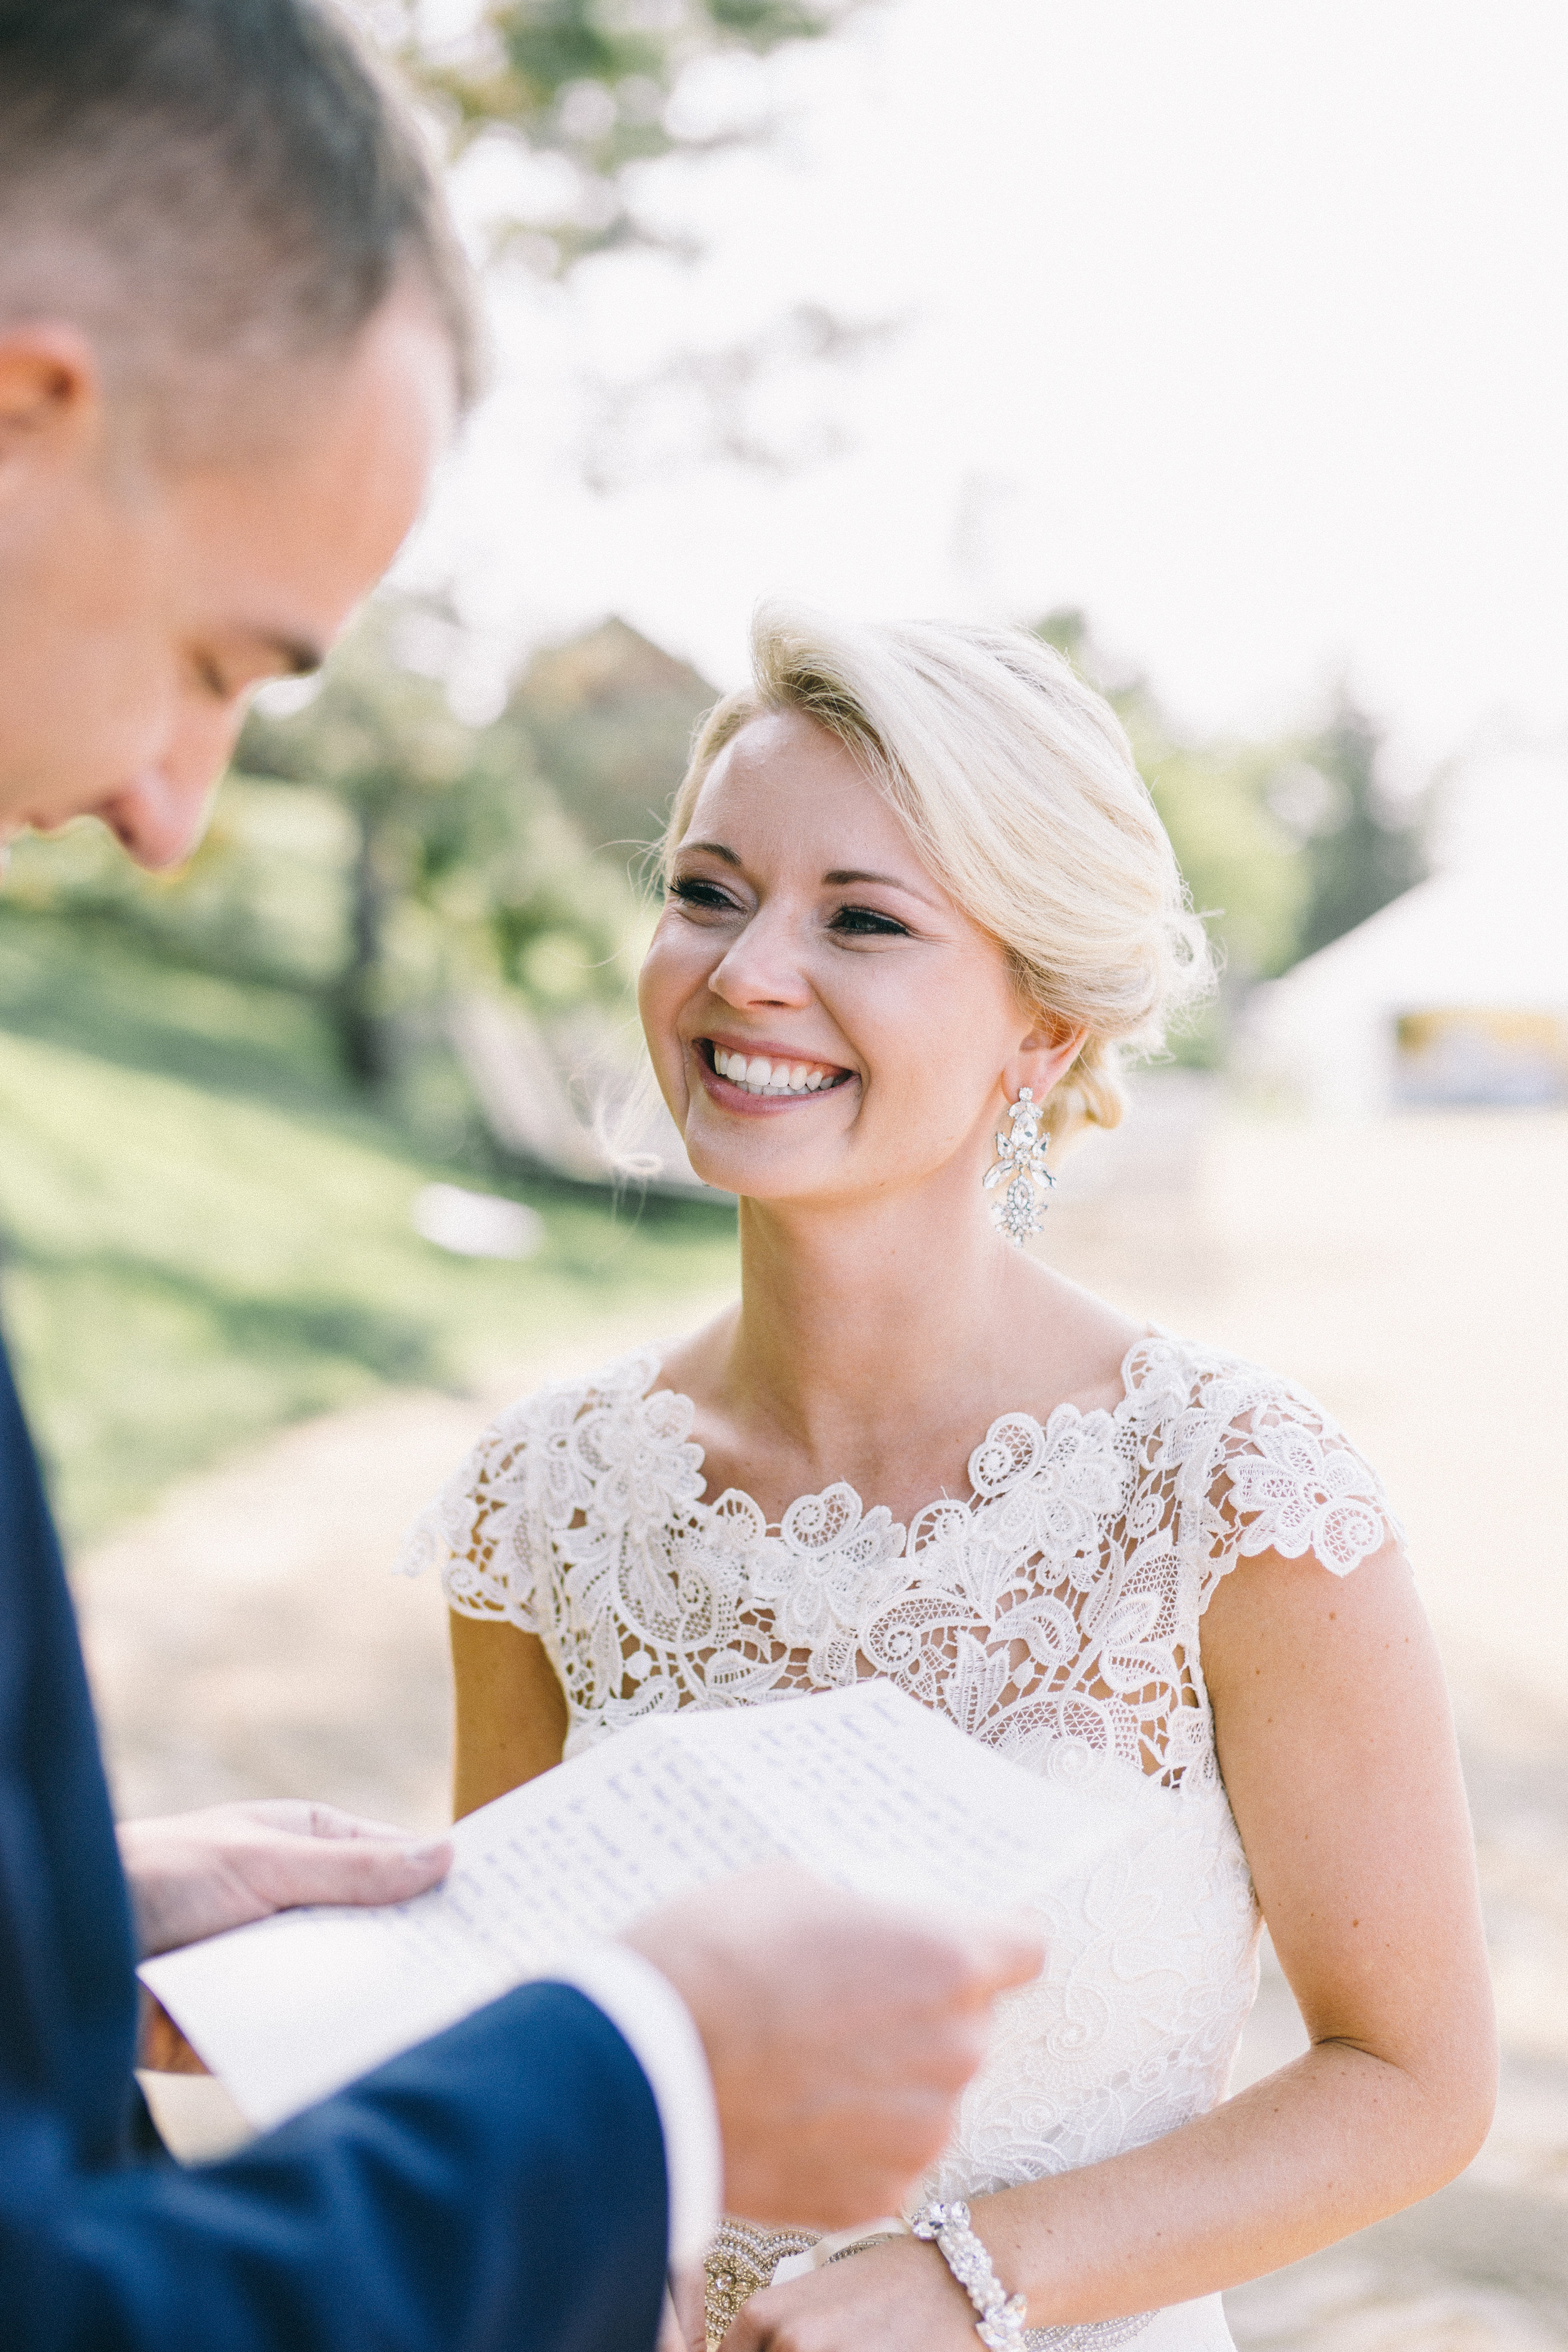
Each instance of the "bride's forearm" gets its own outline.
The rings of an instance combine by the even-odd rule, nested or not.
[[[1127,2155],[970,2202],[973,2219],[1007,2290],[1027,2294],[1030,2327],[1109,2319],[1201,2296],[1281,2267],[1434,2191],[1469,2162],[1490,2120],[1490,2053],[1437,2084],[1348,2043],[1322,2042],[1293,2063],[1186,2126]]]

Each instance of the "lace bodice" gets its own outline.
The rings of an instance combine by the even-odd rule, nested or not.
[[[964,2100],[956,2134],[922,2193],[962,2197],[1099,2160],[1171,2130],[1221,2099],[1256,1981],[1259,1920],[1249,1874],[1219,1775],[1200,1649],[1200,1619],[1218,1581],[1240,1560],[1271,1551],[1345,1574],[1397,1532],[1375,1475],[1306,1393],[1246,1362],[1155,1333],[1130,1350],[1114,1411],[1009,1413],[994,1423],[969,1460],[972,1497],[933,1501],[906,1530],[841,1483],[794,1502],[775,1528],[742,1491],[706,1499],[690,1401],[657,1387],[657,1356],[632,1355],[584,1381],[549,1386],[504,1412],[411,1534],[405,1568],[438,1561],[455,1610],[521,1626],[544,1642],[569,1702],[569,1754],[669,1707],[738,1706],[880,1675],[1041,1776],[1114,1795],[1128,1811],[1129,1836],[1114,1862],[1058,1892],[1043,1979],[1004,2001],[989,2059]],[[1043,2341],[1111,2343],[1107,2333],[1047,2331]]]

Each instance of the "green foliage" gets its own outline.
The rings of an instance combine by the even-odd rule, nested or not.
[[[1322,797],[1323,813],[1302,845],[1309,887],[1298,933],[1298,955],[1310,955],[1363,921],[1426,877],[1430,868],[1425,836],[1428,808],[1427,797],[1402,813],[1390,807],[1376,773],[1382,739],[1374,722],[1344,694],[1325,727],[1303,746],[1312,771],[1331,787]]]
[[[864,0],[489,0],[466,40],[434,46],[421,37],[416,6],[405,6],[408,31],[400,52],[404,68],[447,110],[459,147],[487,132],[508,132],[531,151],[564,160],[575,178],[575,196],[552,214],[516,224],[528,234],[536,260],[566,269],[588,254],[627,243],[658,243],[639,216],[627,179],[632,166],[674,155],[697,153],[758,134],[757,123],[695,129],[684,125],[676,100],[694,65],[725,52],[766,56],[785,43],[829,35]]]
[[[401,55],[417,80],[451,102],[465,132],[500,126],[520,134],[533,146],[562,151],[598,173],[614,173],[626,160],[670,152],[695,142],[665,120],[665,110],[684,75],[700,59],[728,49],[766,55],[789,41],[817,38],[836,29],[861,0],[489,0],[455,55],[449,42],[434,48],[412,24]],[[570,103],[585,83],[605,90],[611,104],[588,110]]]
[[[1175,744],[1141,726],[1134,733],[1140,763],[1198,911],[1207,917],[1233,978],[1270,976],[1294,960],[1307,880],[1297,839],[1272,812],[1267,788],[1279,759],[1279,747],[1269,743]]]
[[[507,712],[486,728],[461,724],[438,680],[409,666],[430,614],[391,599],[373,607],[334,655],[316,692],[289,714],[253,709],[204,845],[177,874],[151,877],[131,866],[100,826],[85,822],[56,838],[18,843],[5,896],[13,907],[52,915],[87,936],[112,930],[154,950],[170,964],[301,992],[322,1008],[344,1068],[361,1084],[384,1085],[399,1075],[409,1028],[430,1027],[453,993],[513,988],[549,1015],[586,1001],[620,1006],[632,974],[645,918],[624,850],[596,860],[592,845],[648,839],[682,770],[692,714],[713,698],[696,674],[615,622],[535,664]]]
[[[617,995],[627,976],[617,960],[637,910],[622,877],[590,870],[580,833],[568,821],[523,730],[506,719],[480,730],[458,722],[438,681],[409,669],[400,638],[422,615],[390,603],[374,607],[335,655],[314,698],[287,718],[253,710],[238,750],[245,767],[325,792],[341,805],[353,830],[343,960],[331,996],[346,1068],[372,1084],[389,1076],[393,1057],[391,1023],[413,1006],[434,1003],[455,989],[499,982],[558,1003],[571,993]],[[538,957],[535,943],[548,937],[557,944],[553,958]],[[580,977],[574,992],[563,980],[570,968]]]
[[[1038,624],[1038,633],[1062,650],[1118,709],[1194,899],[1222,951],[1231,997],[1257,979],[1275,976],[1376,911],[1426,874],[1427,800],[1400,814],[1388,806],[1375,775],[1382,740],[1375,724],[1343,694],[1322,727],[1260,738],[1188,740],[1176,731],[1141,673],[1118,669],[1094,643],[1082,612],[1062,608]],[[1218,1041],[1206,1035],[1198,1043],[1205,1053]]]
[[[312,992],[331,988],[344,961],[346,887],[354,834],[347,814],[324,792],[303,793],[235,774],[221,788],[206,835],[192,860],[173,874],[149,875],[132,866],[101,825],[85,819],[48,840],[25,836],[16,844],[4,893],[8,905],[139,939],[172,964],[252,978],[279,987]]]
[[[381,816],[395,810],[418,830],[423,814],[465,776],[473,762],[473,735],[455,717],[440,684],[409,667],[397,638],[405,608],[388,599],[373,604],[334,652],[320,685],[297,710],[277,717],[264,705],[249,712],[235,764],[251,773],[329,784],[339,799]]]
[[[301,996],[172,968],[121,929],[69,926],[0,901],[0,1213],[5,1318],[71,1538],[78,1542],[148,1506],[168,1482],[296,1417],[348,1403],[398,1383],[467,1386],[605,1316],[727,1282],[735,1261],[732,1228],[700,1204],[642,1218],[584,1196],[516,1188],[544,1214],[549,1238],[540,1255],[519,1265],[454,1259],[418,1239],[409,1221],[413,1193],[436,1174],[497,1186],[492,1171],[434,1161],[388,1116],[367,1108],[339,1072],[324,1015]]]

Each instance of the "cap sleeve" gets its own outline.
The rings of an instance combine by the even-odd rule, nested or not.
[[[1222,1577],[1242,1560],[1271,1551],[1291,1559],[1309,1557],[1341,1578],[1393,1541],[1403,1545],[1406,1537],[1377,1475],[1343,1429],[1307,1391],[1272,1375],[1239,1370],[1215,1383],[1206,1400],[1214,1436],[1205,1454],[1203,1606]]]
[[[1220,1580],[1242,1560],[1272,1551],[1291,1559],[1310,1557],[1341,1578],[1391,1542],[1406,1541],[1377,1475],[1336,1422],[1307,1391],[1242,1360],[1167,1340],[1161,1333],[1129,1359],[1130,1385],[1136,1391],[1150,1466],[1172,1500],[1188,1556],[1197,1555],[1200,1612]]]
[[[533,1524],[541,1445],[548,1445],[548,1433],[538,1427],[540,1400],[529,1397],[497,1419],[409,1530],[396,1565],[398,1572],[412,1576],[438,1566],[446,1600],[455,1612],[482,1620],[508,1622],[531,1633],[540,1631],[536,1607],[537,1550]]]
[[[413,1576],[437,1565],[448,1603],[455,1612],[483,1621],[506,1622],[535,1634],[545,1633],[551,1610],[549,1581],[554,1554],[571,1530],[603,1519],[605,1496],[598,1491],[620,1448],[606,1439],[634,1401],[643,1397],[658,1372],[658,1356],[647,1350],[617,1360],[588,1380],[554,1383],[512,1404],[491,1423],[465,1460],[410,1529],[395,1567]]]

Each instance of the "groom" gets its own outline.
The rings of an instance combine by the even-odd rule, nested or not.
[[[392,1901],[435,1881],[449,1855],[316,1808],[229,1808],[124,1830],[122,1874],[59,1554],[9,1373],[0,1354],[0,2347],[36,2352],[346,2352],[374,2347],[641,2352],[653,2341],[666,2268],[695,2258],[719,2207],[829,2227],[885,2212],[943,2141],[997,1990],[1034,1972],[1039,1949],[1008,1931],[937,1934],[790,1876],[764,1874],[667,1908],[552,1982],[523,1988],[222,2164],[187,2173],[162,2156],[134,2085],[135,1948],[167,1948],[299,1901]],[[313,668],[408,531],[475,373],[468,289],[415,131],[338,23],[308,0],[0,0],[0,838],[92,813],[147,866],[176,861],[193,844],[253,686]]]

